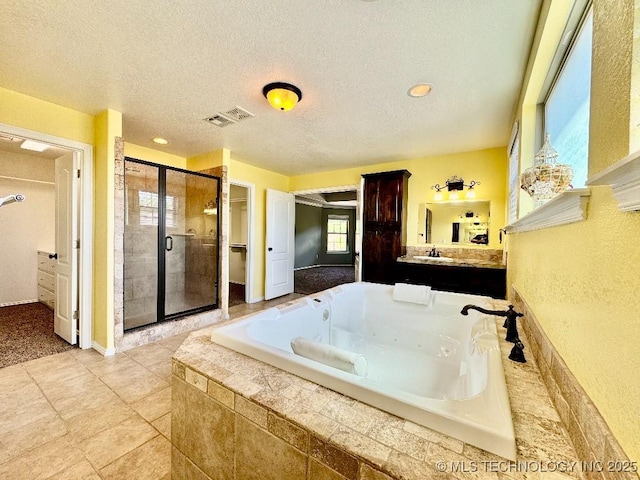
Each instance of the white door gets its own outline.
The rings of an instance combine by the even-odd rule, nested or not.
[[[291,293],[294,289],[294,246],[295,224],[295,200],[292,194],[275,190],[267,189],[266,198],[266,248],[265,257],[266,261],[265,270],[265,299],[270,299]]]
[[[55,160],[56,192],[56,218],[55,239],[57,259],[55,275],[55,291],[56,295],[54,329],[55,333],[71,344],[76,344],[77,316],[77,258],[78,250],[74,247],[77,240],[77,170],[74,152],[70,152]]]

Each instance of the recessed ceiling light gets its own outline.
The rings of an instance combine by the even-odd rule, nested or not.
[[[166,139],[159,137],[155,137],[157,138],[153,138],[153,142],[160,145],[166,145],[169,143]]]
[[[38,152],[42,152],[49,148],[49,145],[31,140],[27,139],[21,144],[21,148],[29,150]]]
[[[417,84],[412,87],[408,90],[408,95],[415,98],[423,97],[427,95],[431,92],[432,88],[431,84],[422,83],[424,84]]]

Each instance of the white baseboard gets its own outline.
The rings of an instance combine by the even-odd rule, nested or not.
[[[92,342],[92,348],[94,349],[104,356],[111,356],[115,354],[116,352],[115,348],[111,347],[113,348],[106,349],[101,345],[97,343],[95,342],[96,341]]]
[[[247,302],[251,304],[253,303],[257,303],[265,300],[263,296],[261,297],[255,297],[249,300],[251,301]]]
[[[21,304],[37,303],[39,299],[30,299],[28,300],[23,300],[19,301],[9,302],[0,303],[0,307],[10,306],[23,305]]]

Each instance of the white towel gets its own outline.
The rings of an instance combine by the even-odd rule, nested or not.
[[[428,305],[430,304],[432,294],[430,286],[415,285],[400,283],[396,283],[393,290],[393,300],[397,301]]]
[[[344,350],[334,346],[320,343],[301,337],[296,337],[291,342],[291,347],[296,354],[338,369],[360,376],[366,376],[367,372],[367,361],[365,355]]]

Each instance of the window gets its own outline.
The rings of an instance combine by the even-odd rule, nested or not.
[[[158,225],[158,194],[154,192],[138,191],[140,216],[140,225]],[[167,195],[166,198],[166,227],[175,227],[176,223],[175,197]]]
[[[348,253],[348,237],[349,217],[346,215],[328,215],[327,226],[327,253]]]
[[[554,79],[544,103],[544,120],[545,132],[550,134],[551,144],[559,154],[558,163],[567,164],[573,166],[573,178],[571,183],[574,188],[584,187],[587,179],[588,166],[589,124],[592,32],[593,14],[590,8],[580,23],[576,33],[563,56],[563,60],[560,68]]]
[[[509,151],[509,187],[508,210],[508,223],[511,224],[517,220],[518,197],[520,189],[519,172],[519,143],[520,135],[518,121],[514,125],[512,132]]]

